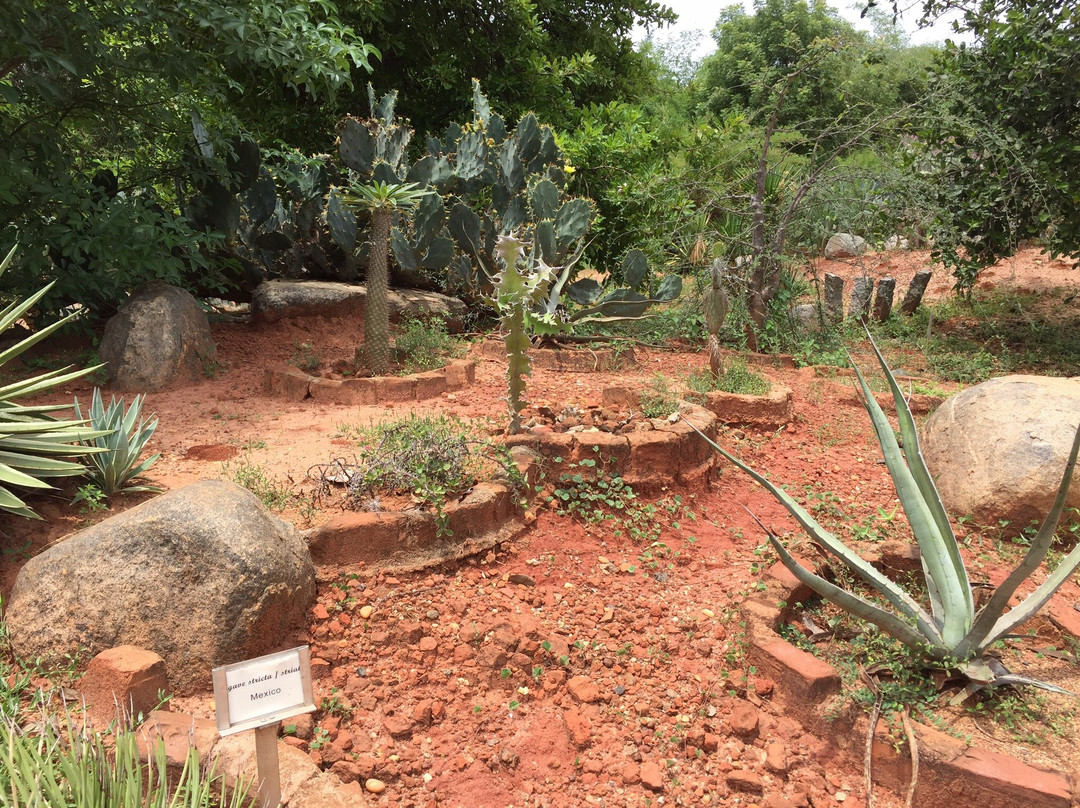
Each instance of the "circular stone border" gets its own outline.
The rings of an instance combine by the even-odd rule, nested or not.
[[[462,498],[447,503],[443,511],[450,534],[440,537],[435,513],[417,508],[401,511],[344,511],[321,526],[304,533],[319,580],[336,579],[338,567],[348,567],[354,572],[361,568],[366,572],[379,571],[397,574],[416,571],[448,561],[458,560],[488,550],[519,535],[526,526],[520,506],[521,492],[516,493],[509,482],[496,479],[475,484]],[[512,456],[530,491],[535,484],[537,476],[536,455],[524,449],[514,449]]]
[[[698,405],[681,401],[677,412],[681,417],[648,420],[650,427],[622,434],[603,432],[598,429],[558,433],[543,427],[535,427],[518,434],[507,436],[503,441],[510,447],[526,447],[548,462],[561,458],[565,468],[583,460],[603,460],[605,469],[622,477],[624,481],[639,491],[654,491],[673,484],[694,487],[705,485],[716,461],[717,453],[695,432],[694,426],[712,440],[717,438],[717,418],[713,413]]]
[[[746,664],[775,683],[773,700],[779,700],[784,711],[797,719],[811,734],[830,738],[837,747],[861,758],[868,727],[867,717],[830,719],[826,715],[826,702],[841,691],[841,679],[835,668],[819,658],[786,642],[776,629],[788,620],[791,609],[787,604],[804,603],[813,593],[793,576],[781,562],[776,562],[762,578],[763,587],[748,597],[739,610],[746,634]],[[919,773],[913,808],[935,808],[951,801],[988,808],[1069,808],[1080,794],[1065,773],[1026,764],[1013,756],[972,746],[929,726],[912,722],[918,743]],[[905,793],[912,773],[908,750],[898,751],[884,726],[879,726],[873,740],[873,775],[875,784],[885,786],[898,795]],[[901,567],[912,561],[901,550],[893,560],[882,557],[878,562],[884,567]]]
[[[264,378],[264,391],[270,395],[293,401],[300,401],[310,398],[320,402],[350,405],[372,405],[387,402],[400,402],[417,401],[434,398],[446,392],[457,391],[475,383],[476,365],[475,360],[453,360],[441,369],[403,376],[379,376],[363,378],[329,379],[313,376],[295,368],[267,368]]]
[[[637,358],[632,346],[627,345],[617,348],[589,348],[584,346],[560,348],[529,348],[528,355],[532,367],[567,372],[591,373],[616,371],[638,366]],[[473,350],[475,354],[487,359],[506,360],[506,348],[502,340],[494,339],[487,339],[477,345]]]

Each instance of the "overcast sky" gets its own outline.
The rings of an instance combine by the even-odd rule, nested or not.
[[[703,34],[700,50],[695,54],[699,57],[713,50],[715,46],[709,34],[722,10],[739,0],[722,0],[716,3],[705,0],[662,0],[663,4],[672,8],[680,17],[676,26],[663,28],[656,34],[656,40],[661,42],[673,35],[699,29]],[[916,25],[921,7],[921,2],[901,16],[900,24],[908,33],[913,44],[933,42],[942,42],[947,38],[957,39],[948,23],[940,23],[929,29],[918,30]],[[835,7],[858,28],[870,30],[870,26],[866,20],[860,19],[860,8],[853,3],[845,8],[846,0],[832,0],[829,4]],[[748,11],[752,11],[753,5],[752,0],[742,0]],[[881,8],[886,8],[885,2],[878,2]]]

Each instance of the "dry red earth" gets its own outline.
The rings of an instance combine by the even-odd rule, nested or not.
[[[708,489],[659,491],[654,537],[637,542],[612,521],[590,526],[560,516],[539,496],[530,507],[531,527],[520,539],[482,558],[410,575],[369,575],[363,570],[324,570],[308,633],[318,671],[317,696],[330,709],[298,723],[296,743],[345,778],[378,777],[388,785],[371,803],[400,806],[755,805],[864,806],[860,739],[812,737],[775,705],[772,683],[743,668],[737,608],[758,577],[764,537],[743,506],[782,535],[795,527],[765,491],[728,465]],[[149,476],[165,489],[232,474],[239,463],[251,463],[305,499],[284,512],[302,528],[326,522],[341,506],[330,498],[312,501],[308,469],[351,451],[338,428],[420,411],[488,420],[493,432],[505,425],[504,361],[481,358],[474,387],[421,404],[353,407],[276,400],[262,393],[265,367],[288,364],[300,342],[311,342],[327,355],[350,353],[362,336],[358,322],[312,319],[256,329],[242,322],[215,325],[220,365],[216,375],[186,389],[150,394],[146,406],[161,418],[150,448],[163,454]],[[769,368],[767,374],[794,389],[796,418],[778,431],[723,430],[721,442],[819,509],[842,538],[866,542],[869,535],[904,537],[903,517],[885,520],[899,505],[866,417],[845,381],[820,378],[810,369]],[[609,382],[648,384],[657,372],[672,378],[708,366],[706,353],[637,348],[638,366],[632,372],[572,374],[537,368],[528,388],[531,401],[560,410],[568,403],[595,404]],[[4,526],[3,590],[10,591],[20,556],[39,551],[93,518],[59,498],[36,503],[46,525],[9,522]],[[982,283],[1038,290],[1078,285],[1078,271],[1030,251],[985,273]],[[927,256],[910,252],[869,259],[862,266],[821,261],[818,270],[894,275],[901,291]],[[180,699],[179,707],[208,715],[209,699]],[[931,283],[931,295],[947,293],[950,282],[942,277]],[[63,392],[89,398],[89,383]],[[1067,598],[1080,598],[1080,588],[1070,582]]]

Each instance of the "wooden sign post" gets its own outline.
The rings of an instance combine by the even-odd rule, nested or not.
[[[281,720],[315,710],[308,645],[213,669],[212,674],[214,687],[218,732],[223,736],[251,729],[255,729],[256,755],[259,784],[259,804],[265,808],[275,808],[280,803],[281,793],[279,765],[277,753],[277,725]]]

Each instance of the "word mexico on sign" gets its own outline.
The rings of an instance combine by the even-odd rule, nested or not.
[[[212,672],[219,734],[223,736],[277,722],[283,719],[315,710],[311,676],[309,647],[304,646],[237,663],[214,668]]]

